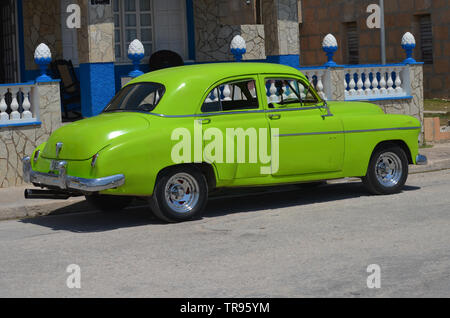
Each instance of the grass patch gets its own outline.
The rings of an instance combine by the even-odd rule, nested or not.
[[[425,143],[424,143],[418,147],[421,149],[426,149],[433,148],[433,145]]]
[[[450,110],[450,101],[446,100],[436,99],[425,99],[424,102],[424,110],[431,111],[444,111],[449,112]]]
[[[441,126],[446,126],[449,124],[450,120],[450,101],[446,100],[436,99],[425,99],[424,102],[424,110],[427,111],[444,111],[447,113],[443,114],[425,114],[425,117],[439,117]]]

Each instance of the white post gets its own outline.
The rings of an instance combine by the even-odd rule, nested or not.
[[[31,104],[29,98],[29,94],[31,90],[31,87],[27,86],[21,88],[24,98],[22,105],[23,110],[22,117],[24,119],[31,119],[33,118],[31,110]]]
[[[5,95],[8,91],[8,89],[6,88],[0,88],[0,122],[5,122],[9,120],[9,117],[7,113],[6,112],[8,106],[7,105],[5,101]]]
[[[366,95],[370,95],[372,91],[371,86],[370,75],[370,71],[369,69],[365,69],[364,71],[365,75],[365,83],[364,81],[365,93]]]
[[[10,119],[13,120],[20,120],[20,113],[18,112],[19,106],[17,98],[17,94],[19,90],[17,87],[13,87],[9,89],[12,95],[12,101],[10,106],[11,110]]]

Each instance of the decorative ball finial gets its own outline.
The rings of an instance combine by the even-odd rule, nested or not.
[[[333,60],[334,53],[336,52],[338,48],[338,44],[336,38],[331,34],[329,34],[324,37],[322,44],[322,47],[324,51],[327,55],[328,59],[327,63],[324,64],[324,66],[329,67],[336,67],[337,65]]]
[[[405,51],[407,56],[403,63],[408,64],[412,64],[417,63],[415,59],[413,58],[412,57],[413,50],[416,46],[416,42],[414,36],[409,32],[407,32],[403,35],[401,43],[402,47]]]
[[[243,56],[246,52],[246,43],[243,37],[239,35],[236,35],[232,40],[230,45],[231,51],[231,52],[234,56],[237,62],[243,61],[242,60]]]
[[[46,44],[42,43],[37,46],[37,47],[34,54],[35,63],[39,65],[41,71],[41,75],[36,79],[36,82],[47,82],[52,80],[53,79],[49,76],[47,74],[48,65],[51,63],[52,59],[51,52],[49,48]]]
[[[144,58],[145,54],[145,50],[143,45],[137,38],[130,43],[128,50],[128,57],[133,61],[134,69],[134,70],[129,73],[129,77],[135,78],[144,74],[143,72],[139,70],[140,61]]]

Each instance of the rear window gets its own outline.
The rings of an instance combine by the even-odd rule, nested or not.
[[[127,111],[148,112],[153,112],[161,100],[165,92],[165,88],[163,84],[148,82],[143,83],[139,83],[128,85],[121,89],[106,107],[103,112]]]

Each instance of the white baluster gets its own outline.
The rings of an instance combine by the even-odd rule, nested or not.
[[[324,72],[318,72],[317,75],[317,83],[316,88],[319,95],[323,100],[326,100],[326,98],[325,94],[323,90],[324,90],[324,86],[322,81],[323,73]]]
[[[305,99],[306,95],[305,92],[305,88],[303,84],[299,82],[298,84],[299,86],[299,92],[301,99]]]
[[[297,99],[297,97],[294,91],[296,87],[295,85],[295,81],[290,81],[290,86],[293,88],[289,88],[290,93],[288,97],[290,99]],[[300,83],[298,84],[302,86]]]
[[[358,78],[357,85],[358,89],[357,91],[357,95],[361,96],[364,95],[363,84],[364,86],[362,79],[362,70],[357,69]]]
[[[9,117],[7,113],[6,114],[7,106],[7,105],[5,101],[5,95],[8,91],[7,88],[0,88],[0,122],[4,122],[9,120]]]
[[[255,88],[254,84],[250,90],[250,93],[253,98],[256,98],[257,97],[256,90],[256,86]],[[239,87],[235,87],[237,88],[237,94],[239,91],[239,93],[242,97],[242,93]]]
[[[229,85],[227,83],[224,87],[223,93],[224,97],[223,100],[225,101],[229,101],[233,100],[231,98],[231,90]]]
[[[349,91],[349,95],[352,96],[356,95],[356,89],[355,91],[356,84],[354,79],[354,75],[351,71],[350,73],[350,80],[349,85],[350,89]]]
[[[377,77],[377,73],[376,68],[373,72],[372,89],[372,93],[373,95],[377,95],[379,94],[379,90],[378,87],[379,83]]]
[[[272,102],[278,103],[279,101],[277,94],[277,90],[275,85],[275,81],[273,79],[271,82],[270,90],[269,88],[270,95],[269,99],[271,103]]]
[[[215,89],[211,92],[212,96],[212,101],[214,102],[218,102],[219,100],[220,94],[220,90],[216,89]],[[217,96],[214,94],[218,93],[218,95]]]
[[[388,74],[387,88],[388,94],[393,94],[395,91],[393,87],[394,83],[392,77],[392,69],[388,68],[387,70]]]
[[[364,71],[365,76],[365,80],[364,84],[365,90],[365,95],[370,96],[372,92],[371,86],[370,75],[370,71],[371,70],[367,69]]]
[[[22,106],[23,110],[22,115],[22,119],[32,119],[33,117],[31,110],[31,104],[29,100],[29,94],[31,90],[31,88],[27,86],[23,87],[22,86],[21,90],[23,94],[24,99],[23,100]]]
[[[395,90],[396,94],[400,94],[399,95],[403,93],[402,82],[401,77],[401,73],[402,69],[400,68],[396,68],[395,70],[396,74],[396,78],[395,83],[396,87]]]
[[[288,85],[286,84],[284,84],[282,89],[283,91],[283,100],[288,99],[290,94],[290,89]]]
[[[12,101],[10,106],[11,110],[10,119],[13,120],[20,120],[20,113],[18,112],[19,106],[17,98],[17,94],[19,90],[17,87],[13,87],[9,89],[12,95]]]
[[[381,68],[380,71],[380,93],[383,95],[387,94],[386,83],[385,76],[385,72],[383,68]]]

